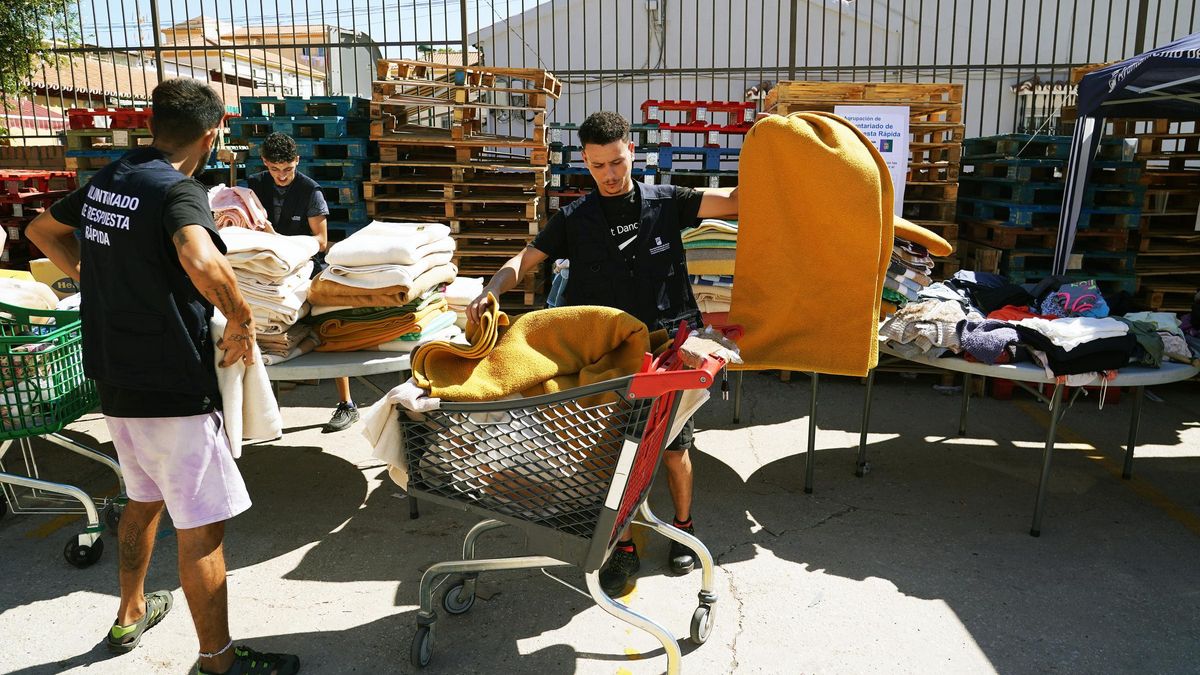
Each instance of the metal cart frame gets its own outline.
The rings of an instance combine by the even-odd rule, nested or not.
[[[409,496],[485,516],[464,536],[463,559],[436,563],[425,571],[420,582],[420,605],[410,659],[419,668],[431,661],[437,615],[433,606],[434,584],[447,575],[463,575],[443,594],[442,608],[450,614],[463,614],[473,606],[477,575],[492,571],[576,566],[584,570],[588,594],[606,613],[653,634],[666,650],[668,674],[678,673],[682,656],[674,636],[666,628],[607,596],[600,587],[599,572],[626,526],[634,522],[694,550],[702,565],[701,588],[691,622],[690,640],[703,645],[712,630],[717,595],[714,589],[713,557],[700,540],[657,518],[645,503],[683,390],[710,388],[725,361],[709,358],[696,370],[684,369],[678,351],[687,333],[682,330],[671,349],[653,360],[648,354],[638,374],[537,397],[489,403],[443,403],[440,409],[415,421],[401,412],[401,439],[410,474]],[[476,544],[483,533],[506,526],[518,527],[526,537],[528,555],[480,559],[475,557]]]

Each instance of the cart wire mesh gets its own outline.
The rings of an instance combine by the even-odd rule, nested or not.
[[[581,537],[592,537],[626,442],[637,443],[651,408],[651,399],[630,400],[624,395],[629,381],[628,377],[610,381],[608,390],[589,387],[587,397],[565,398],[523,406],[511,403],[488,412],[434,411],[418,422],[401,416],[402,439],[411,476],[411,488]]]

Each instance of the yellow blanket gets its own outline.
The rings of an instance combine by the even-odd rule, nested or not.
[[[738,227],[736,223],[715,219],[705,219],[696,227],[683,230],[681,237],[683,242],[709,239],[716,240],[737,241]]]
[[[419,347],[412,356],[412,372],[417,385],[445,401],[492,401],[516,394],[530,396],[556,392],[637,372],[642,363],[643,355],[652,349],[647,327],[631,315],[613,308],[590,306],[561,307],[527,313],[508,323],[508,318],[491,303],[480,324],[469,336],[471,347],[441,342],[431,342]]]
[[[881,293],[893,243],[893,190],[888,170],[877,150],[857,129],[843,119],[830,113],[804,112],[785,117],[774,115],[759,120],[747,135],[739,159],[739,205],[738,274],[728,321],[745,327],[745,336],[739,343],[744,364],[737,369],[781,369],[861,376],[878,363],[877,332]]]
[[[318,333],[322,339],[322,344],[315,351],[336,352],[355,351],[373,348],[412,332],[420,332],[431,321],[441,316],[448,306],[444,298],[439,296],[424,304],[414,312],[387,319],[372,321],[360,321],[340,319],[327,320],[319,325]]]

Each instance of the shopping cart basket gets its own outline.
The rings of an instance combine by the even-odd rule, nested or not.
[[[96,385],[83,374],[81,324],[78,312],[32,310],[0,303],[0,443],[0,486],[5,500],[0,500],[0,516],[6,505],[15,513],[67,514],[84,513],[87,518],[86,530],[68,541],[64,550],[65,560],[78,567],[87,567],[99,560],[103,551],[101,512],[111,527],[115,527],[125,502],[125,486],[119,466],[112,458],[58,433],[68,424],[97,405]],[[77,486],[42,480],[31,439],[37,435],[57,445],[103,464],[116,474],[120,490],[115,498],[93,498]],[[10,473],[10,466],[24,463],[24,474]],[[20,447],[20,457],[6,460],[12,447]]]
[[[414,420],[401,412],[401,439],[409,473],[409,496],[486,516],[464,536],[463,559],[437,563],[428,568],[420,582],[420,607],[410,657],[416,667],[426,666],[432,657],[436,617],[432,599],[435,583],[448,575],[463,575],[443,594],[442,607],[450,614],[463,614],[473,606],[477,574],[491,571],[575,566],[584,570],[588,594],[604,611],[657,637],[667,653],[669,673],[677,673],[682,655],[670,631],[608,597],[599,586],[599,569],[611,553],[621,532],[632,521],[695,550],[703,568],[698,606],[691,619],[691,640],[703,645],[713,626],[714,585],[712,555],[698,539],[658,519],[645,503],[683,391],[708,389],[725,364],[721,359],[706,358],[699,369],[684,369],[679,352],[687,332],[681,330],[670,350],[657,358],[647,357],[638,374],[536,397],[488,403],[442,403],[440,409]],[[475,543],[484,532],[506,526],[516,526],[525,536],[529,555],[476,560]]]

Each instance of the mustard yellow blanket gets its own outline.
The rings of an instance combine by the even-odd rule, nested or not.
[[[759,120],[746,136],[739,160],[739,215],[737,279],[728,320],[746,329],[740,344],[744,364],[737,369],[781,369],[863,376],[878,360],[877,330],[882,287],[893,244],[893,192],[888,170],[877,150],[856,128],[843,119],[830,113],[806,112],[784,116],[772,115]]]
[[[530,396],[556,392],[637,372],[642,363],[643,355],[651,350],[650,334],[645,324],[627,313],[612,308],[592,306],[561,307],[527,313],[511,321],[491,302],[479,325],[469,330],[470,347],[437,341],[419,346],[412,356],[412,372],[417,385],[429,391],[431,396],[447,401],[492,401],[516,394]]]

